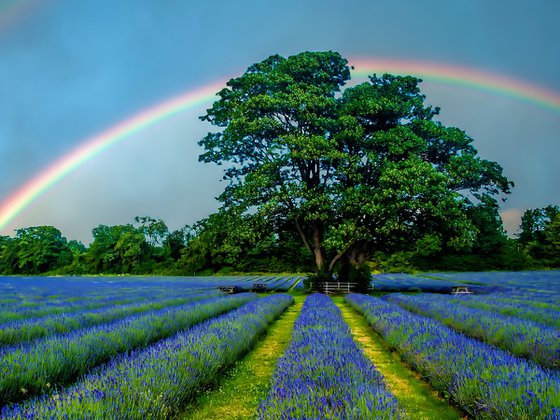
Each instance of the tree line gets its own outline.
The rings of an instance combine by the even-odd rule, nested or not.
[[[14,237],[0,236],[0,275],[88,275],[100,274],[111,275],[126,274],[159,275],[204,275],[249,272],[315,272],[314,262],[297,236],[286,233],[279,235],[273,232],[264,220],[255,215],[243,215],[221,211],[190,226],[170,232],[163,220],[137,216],[131,224],[111,226],[100,225],[92,230],[93,241],[88,247],[75,240],[68,240],[53,226],[40,226],[18,229]],[[560,267],[560,208],[554,205],[524,211],[517,238],[507,238],[498,214],[494,208],[479,208],[470,215],[476,228],[473,245],[460,251],[444,246],[435,236],[423,238],[396,252],[377,252],[367,263],[369,268],[376,271],[455,270],[516,270]]]

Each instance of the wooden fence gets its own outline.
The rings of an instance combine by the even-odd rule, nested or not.
[[[339,293],[348,293],[353,292],[358,283],[342,282],[322,282],[324,283],[313,284],[313,290],[314,290],[328,294]]]

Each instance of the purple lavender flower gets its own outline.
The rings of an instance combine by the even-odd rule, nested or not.
[[[443,325],[438,321],[408,312],[399,306],[378,298],[357,294],[351,294],[346,297],[347,301],[366,317],[374,329],[382,335],[391,347],[397,350],[405,360],[443,394],[448,395],[469,414],[476,418],[517,419],[554,419],[560,405],[560,377],[557,372],[544,369],[532,363],[479,341],[465,336]]]
[[[290,347],[278,362],[272,378],[272,386],[267,398],[260,403],[259,419],[331,419],[398,418],[400,412],[395,397],[387,391],[381,375],[356,345],[348,328],[339,311],[330,298],[324,295],[315,294],[308,297],[295,324]]]

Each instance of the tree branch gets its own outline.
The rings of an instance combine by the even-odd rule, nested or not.
[[[314,255],[313,249],[311,247],[308,241],[306,236],[301,227],[297,218],[296,217],[295,222],[296,228],[306,248],[310,253],[310,254]]]
[[[331,273],[336,263],[348,250],[352,245],[355,241],[353,238],[344,249],[338,254],[333,258],[329,264],[328,271]]]

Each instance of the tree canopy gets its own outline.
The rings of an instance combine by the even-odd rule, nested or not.
[[[549,262],[554,265],[558,265],[560,261],[560,207],[556,205],[549,205],[542,208],[527,209],[522,216],[520,230],[518,237],[520,244],[524,247],[531,257],[537,260],[550,260]]]
[[[443,247],[466,248],[474,243],[477,231],[468,210],[486,204],[494,205],[499,194],[508,193],[513,184],[503,174],[500,164],[479,157],[470,137],[461,129],[445,126],[434,119],[440,110],[426,104],[419,88],[421,80],[412,76],[372,75],[367,82],[342,89],[350,79],[350,69],[346,59],[336,52],[323,52],[305,52],[286,58],[275,55],[251,66],[239,77],[231,79],[218,94],[219,98],[201,119],[219,127],[198,142],[204,149],[200,161],[225,164],[224,179],[229,182],[220,197],[224,209],[235,208],[237,212],[257,215],[278,233],[289,228],[297,233],[314,260],[319,273],[327,279],[338,266],[340,276],[347,276],[351,266],[359,267],[375,252],[416,246],[416,242],[436,239]]]

